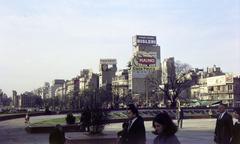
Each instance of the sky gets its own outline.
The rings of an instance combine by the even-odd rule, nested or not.
[[[175,57],[175,59],[189,64],[193,67],[205,69],[214,65],[220,66],[224,72],[229,72],[240,73],[240,0],[122,0],[35,0],[0,0],[0,88],[11,97],[13,90],[17,90],[18,94],[43,86],[44,82],[51,82],[55,79],[70,79],[79,74],[81,69],[92,68],[94,72],[98,72],[100,58],[116,58],[119,69],[125,68],[132,54],[132,36],[139,34],[144,35],[152,35],[157,36],[157,42],[161,47],[161,60],[168,57]]]

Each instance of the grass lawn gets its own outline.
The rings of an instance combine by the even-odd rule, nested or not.
[[[52,119],[41,121],[35,123],[31,123],[31,126],[54,126],[58,124],[65,125],[66,124],[66,120],[65,119],[66,117],[63,118],[58,118]],[[81,121],[79,120],[80,118],[78,115],[76,118],[76,122],[77,122]]]

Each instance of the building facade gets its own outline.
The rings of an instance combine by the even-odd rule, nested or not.
[[[80,92],[83,92],[85,90],[91,90],[98,89],[99,87],[99,78],[98,74],[93,73],[93,71],[89,69],[83,69],[80,73],[80,79],[79,77],[80,83]]]
[[[99,74],[99,85],[100,89],[102,87],[106,87],[107,85],[111,85],[112,83],[112,78],[115,77],[115,74],[117,70],[117,60],[115,59],[100,59],[100,64],[99,69],[100,73]]]
[[[13,96],[12,94],[13,98],[13,105],[15,108],[19,108],[20,104],[19,106],[20,97],[21,96],[17,95],[17,91],[13,90],[12,92]]]
[[[240,78],[231,74],[225,73],[227,74],[217,76],[213,76],[205,78],[200,79],[198,84],[191,87],[191,97],[200,101],[205,101],[209,102],[206,104],[210,105],[218,101],[222,101],[224,103],[229,105],[230,106],[235,106],[239,105],[240,95]]]
[[[112,83],[113,100],[114,104],[116,103],[121,105],[127,104],[128,103],[126,97],[129,96],[129,92],[128,75],[128,69],[122,69],[124,70],[120,70],[115,74],[117,75],[113,78]]]
[[[129,90],[131,93],[133,100],[137,102],[138,104],[143,105],[144,103],[148,103],[148,99],[152,96],[152,91],[153,91],[152,87],[149,83],[148,77],[150,76],[155,79],[159,82],[161,82],[161,62],[160,51],[160,47],[157,43],[157,39],[156,36],[138,35],[134,36],[132,41],[133,47],[133,55],[130,62],[131,64],[131,68],[129,71]]]
[[[174,57],[169,57],[171,58],[167,58],[163,60],[162,65],[162,84],[165,84],[172,85],[172,84],[176,79],[175,63]]]
[[[55,97],[56,89],[60,87],[63,87],[65,82],[65,80],[61,79],[55,79],[55,81],[54,79],[50,88],[50,92],[51,96],[50,95],[51,98]]]
[[[20,99],[19,106],[22,108],[39,108],[41,107],[43,103],[41,97],[34,94],[35,93],[30,92],[26,92],[20,95]]]

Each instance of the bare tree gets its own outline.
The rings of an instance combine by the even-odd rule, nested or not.
[[[159,91],[163,93],[165,101],[165,104],[167,101],[171,102],[170,105],[170,107],[176,107],[176,101],[179,97],[181,93],[192,85],[194,80],[191,75],[190,73],[191,67],[190,65],[185,63],[180,63],[182,62],[178,61],[175,63],[175,67],[170,71],[168,71],[167,76],[167,82],[163,83],[162,82],[160,79],[156,79],[155,77],[151,75],[147,76],[147,79],[151,87],[157,91]]]

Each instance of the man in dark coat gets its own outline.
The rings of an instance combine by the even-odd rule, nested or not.
[[[62,126],[58,124],[56,126],[50,134],[49,137],[49,144],[64,144],[65,142],[65,134]]]
[[[126,144],[145,144],[146,140],[146,138],[144,122],[143,118],[140,116],[139,116],[137,108],[132,104],[131,104],[129,105],[128,106],[128,112],[127,110],[129,121],[128,128],[126,136]]]
[[[234,108],[234,117],[238,120],[233,127],[233,134],[231,142],[231,144],[240,144],[240,107],[236,107],[238,108]]]
[[[217,118],[215,130],[215,134],[214,141],[218,144],[230,144],[230,141],[232,136],[233,122],[232,117],[231,115],[227,113],[226,109],[226,105],[225,105],[221,103],[218,108],[219,113],[220,113]]]
[[[84,109],[80,119],[80,123],[81,123],[84,129],[84,131],[85,131],[89,132],[91,119],[91,112],[89,108],[87,107],[88,108]],[[87,131],[86,129],[87,127]]]

